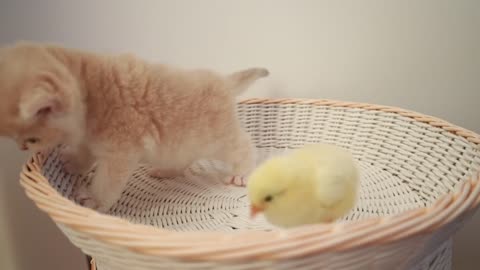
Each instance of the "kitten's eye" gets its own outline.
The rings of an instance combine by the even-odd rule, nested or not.
[[[39,142],[39,139],[37,138],[31,137],[33,138],[29,138],[25,140],[25,142],[30,144],[34,144]]]
[[[271,195],[267,195],[264,199],[265,202],[269,202],[273,200],[273,197]]]

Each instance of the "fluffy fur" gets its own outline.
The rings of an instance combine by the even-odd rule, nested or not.
[[[241,128],[236,116],[235,96],[247,89],[256,80],[269,74],[264,68],[251,68],[228,75],[222,75],[206,70],[182,70],[165,65],[149,63],[130,55],[102,55],[49,45],[26,43],[18,43],[0,50],[0,136],[13,138],[22,150],[42,151],[60,144],[67,145],[62,154],[70,171],[80,173],[92,166],[96,161],[97,169],[91,185],[79,193],[78,197],[84,205],[103,211],[108,210],[119,198],[132,172],[140,161],[148,162],[155,168],[154,175],[160,177],[180,176],[189,165],[199,159],[213,159],[222,161],[231,166],[231,176],[244,175],[253,167],[253,152],[249,137]]]

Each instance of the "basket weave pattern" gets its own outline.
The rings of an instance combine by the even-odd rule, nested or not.
[[[323,100],[281,100],[253,99],[238,104],[239,115],[257,147],[259,162],[286,149],[296,148],[308,143],[331,143],[349,149],[361,166],[361,188],[359,203],[343,220],[333,224],[308,226],[285,231],[272,227],[262,218],[250,220],[248,216],[248,205],[245,188],[183,179],[155,179],[147,176],[147,167],[143,166],[138,168],[119,202],[112,208],[108,216],[77,205],[68,199],[81,182],[88,181],[88,176],[69,175],[64,172],[56,151],[35,156],[25,166],[21,176],[21,183],[27,194],[43,211],[47,212],[74,244],[94,257],[99,269],[209,269],[216,267],[223,269],[388,269],[451,269],[451,237],[473,213],[480,201],[479,171],[480,167],[480,136],[436,118],[400,109],[374,105]]]

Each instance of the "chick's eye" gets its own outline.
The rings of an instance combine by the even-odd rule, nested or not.
[[[38,138],[29,138],[25,140],[25,142],[30,144],[34,144],[40,141],[39,140]]]
[[[265,202],[269,202],[273,200],[273,197],[271,195],[267,195],[264,199]]]

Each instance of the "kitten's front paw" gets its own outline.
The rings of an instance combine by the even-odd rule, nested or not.
[[[79,203],[84,207],[86,207],[94,210],[98,210],[100,208],[97,202],[91,197],[82,197],[84,198],[79,198]]]
[[[98,210],[100,207],[99,203],[95,200],[88,190],[86,186],[83,186],[76,192],[74,200],[82,206],[95,210]]]
[[[60,155],[60,159],[63,164],[63,167],[68,173],[73,174],[80,174],[84,173],[91,167],[92,163],[87,160],[82,160],[81,157],[75,155],[75,154],[66,151],[62,151]]]
[[[60,153],[60,160],[63,165],[63,167],[68,173],[75,174],[81,173],[77,160],[76,160],[74,155],[71,153],[65,151]]]

